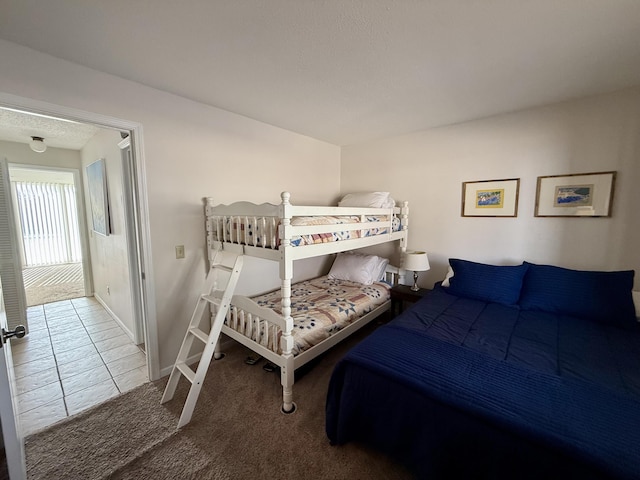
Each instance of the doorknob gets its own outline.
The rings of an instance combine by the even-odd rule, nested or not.
[[[2,343],[6,343],[6,340],[10,338],[16,336],[14,337],[20,338],[24,337],[26,333],[26,329],[23,325],[19,325],[12,331],[6,331],[3,327],[2,330]]]

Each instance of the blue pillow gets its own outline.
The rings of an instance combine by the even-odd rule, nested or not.
[[[488,302],[492,302],[507,305],[514,305],[518,303],[523,282],[523,278],[527,270],[527,265],[509,266],[499,266],[483,264],[459,259],[450,259],[449,262],[455,275],[450,278],[450,285],[447,292],[454,295]]]
[[[535,310],[572,316],[620,326],[631,326],[636,324],[635,309],[632,295],[634,271],[584,271],[572,270],[554,266],[530,264],[525,262],[529,267],[525,277],[520,302],[520,308],[528,310]]]

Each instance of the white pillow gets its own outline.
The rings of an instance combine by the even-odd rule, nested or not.
[[[391,208],[391,206],[395,206],[395,202],[390,197],[389,192],[364,192],[362,193],[354,193],[346,194],[338,204],[341,207],[353,207],[376,208]],[[389,206],[390,201],[392,201],[394,205]]]
[[[381,207],[382,208],[391,208],[396,206],[396,204],[395,200],[391,197],[390,196],[386,199],[388,200],[382,204]]]
[[[385,258],[381,257],[377,257],[378,259],[378,268],[375,276],[374,277],[374,282],[380,281],[384,281],[386,268],[389,263],[389,260]]]
[[[454,276],[453,268],[450,266],[449,265],[447,273],[441,285],[444,287],[449,287],[450,285],[450,278]]]
[[[386,267],[388,260],[382,258],[374,255],[365,255],[350,253],[339,253],[336,257],[327,278],[351,281],[363,284],[368,285],[380,280]]]

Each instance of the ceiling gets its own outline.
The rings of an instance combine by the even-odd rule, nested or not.
[[[18,111],[0,108],[0,140],[21,143],[29,143],[32,136],[38,136],[43,138],[45,144],[49,147],[63,148],[75,150],[81,150],[99,129],[91,125],[83,124],[37,115],[28,114]]]
[[[338,145],[346,145],[588,95],[640,85],[640,0],[181,0],[117,0],[79,3],[75,0],[1,0],[0,5],[0,37],[55,56]]]

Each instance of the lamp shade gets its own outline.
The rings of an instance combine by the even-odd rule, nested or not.
[[[420,271],[426,271],[430,269],[430,265],[428,259],[427,253],[422,251],[412,251],[410,252],[406,252],[404,258],[404,263],[403,268],[407,270]]]

